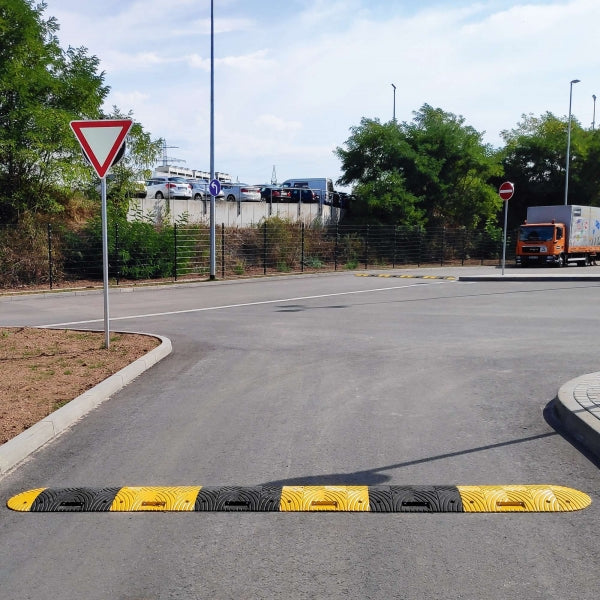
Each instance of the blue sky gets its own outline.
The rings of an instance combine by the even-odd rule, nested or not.
[[[343,144],[362,117],[391,120],[393,112],[393,82],[396,86],[396,118],[406,122],[425,103],[462,116],[494,146],[502,145],[500,131],[516,127],[522,114],[551,112],[560,117],[568,114],[570,80],[581,79],[573,88],[573,116],[590,128],[593,116],[593,94],[600,95],[600,54],[597,42],[600,23],[599,0],[468,1],[350,0],[215,0],[215,168],[245,183],[270,182],[274,165],[278,179],[328,176],[336,179],[342,173],[334,149]],[[210,78],[210,0],[105,0],[91,3],[78,0],[47,0],[46,16],[55,16],[60,24],[59,38],[63,46],[84,46],[99,58],[111,91],[106,108],[116,105],[124,112],[131,110],[151,136],[165,138],[174,164],[209,170]]]

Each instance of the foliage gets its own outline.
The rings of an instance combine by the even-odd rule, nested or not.
[[[336,153],[342,162],[343,175],[338,182],[343,185],[354,185],[354,193],[360,199],[352,213],[355,218],[383,223],[396,223],[417,226],[427,224],[459,226],[476,226],[498,211],[500,202],[495,188],[489,181],[501,175],[502,170],[498,156],[489,145],[483,144],[482,135],[466,124],[463,118],[425,104],[414,116],[412,123],[381,123],[377,120],[362,119],[360,126],[351,128],[352,136],[345,142],[346,148],[337,148]]]
[[[516,128],[502,132],[505,145],[502,154],[506,178],[515,184],[515,194],[510,202],[509,213],[509,226],[514,227],[525,219],[527,206],[564,204],[568,118],[561,119],[548,112],[540,116],[524,115]],[[600,205],[600,132],[584,130],[576,119],[572,118],[571,133],[568,204]]]
[[[101,104],[109,91],[103,84],[104,74],[98,72],[99,59],[88,55],[85,48],[69,48],[64,52],[60,47],[56,33],[59,27],[55,18],[43,19],[45,3],[34,5],[32,0],[5,0],[0,6],[0,190],[0,221],[16,222],[26,212],[61,212],[61,193],[56,191],[64,185],[61,168],[72,163],[78,147],[68,123],[76,117],[99,117]]]
[[[4,0],[0,5],[0,223],[16,223],[27,213],[64,214],[72,198],[83,191],[93,198],[99,198],[98,179],[82,156],[81,148],[69,126],[71,120],[132,117],[131,113],[124,115],[115,107],[110,115],[103,114],[102,105],[110,89],[104,83],[104,73],[99,71],[99,58],[89,55],[86,47],[61,49],[57,35],[59,25],[54,17],[44,19],[45,3],[34,4],[32,0]],[[139,123],[134,123],[128,137],[126,157],[113,170],[112,199],[123,216],[127,210],[125,198],[130,197],[134,181],[149,176],[148,170],[160,154],[161,140],[152,141]]]

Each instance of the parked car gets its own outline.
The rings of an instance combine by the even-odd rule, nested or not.
[[[247,184],[239,184],[241,183],[231,184],[227,183],[222,185],[222,190],[224,193],[226,200],[231,201],[261,201],[261,195],[260,188],[255,186],[251,186]]]
[[[192,186],[192,195],[193,199],[198,200],[210,200],[211,196],[209,189],[209,182],[205,180],[193,179],[186,179],[187,183]],[[224,199],[225,195],[222,189],[215,198],[220,200]]]
[[[190,199],[192,196],[192,190],[190,185],[183,177],[156,177],[146,181],[147,196],[150,198],[161,199],[165,198],[174,199]]]
[[[318,191],[306,188],[295,187],[293,188],[284,188],[289,190],[291,199],[292,202],[313,203],[319,202],[319,198]]]
[[[260,188],[261,199],[268,202],[291,202],[291,193],[289,189],[285,189],[281,187],[273,186],[264,186]]]

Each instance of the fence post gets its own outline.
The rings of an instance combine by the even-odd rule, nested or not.
[[[397,225],[394,225],[394,238],[393,247],[392,264],[392,268],[395,268],[396,257],[397,247]]]
[[[369,268],[368,267],[368,263],[369,245],[369,226],[367,223],[366,230],[365,251],[365,269]]]
[[[422,260],[423,246],[423,231],[421,226],[419,226],[418,235],[419,233],[419,242],[418,249],[417,266],[420,268]]]
[[[301,222],[301,270],[302,274],[304,272],[305,252],[305,226],[304,222]]]
[[[267,225],[266,220],[263,224],[263,274],[266,275],[267,273]]]
[[[225,227],[224,223],[222,223],[221,228],[221,265],[222,279],[225,279]]]
[[[336,222],[335,242],[334,247],[334,270],[337,271],[337,263],[339,247],[339,222]]]
[[[466,255],[467,240],[468,230],[465,228],[463,228],[462,245],[462,249],[461,266],[464,266]]]
[[[174,237],[174,255],[173,274],[174,280],[177,281],[177,273],[178,251],[177,228],[177,223],[174,223],[174,229],[173,227]]]
[[[53,272],[52,249],[52,228],[50,223],[48,223],[47,226],[48,255],[49,267],[49,284],[51,290],[53,287]]]
[[[442,229],[442,238],[441,251],[440,262],[440,266],[444,266],[444,256],[445,252],[446,236],[446,230],[445,225]]]

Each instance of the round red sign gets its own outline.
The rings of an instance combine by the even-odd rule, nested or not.
[[[501,184],[499,190],[499,194],[502,200],[508,200],[513,197],[514,191],[514,184],[510,182],[505,182]]]

